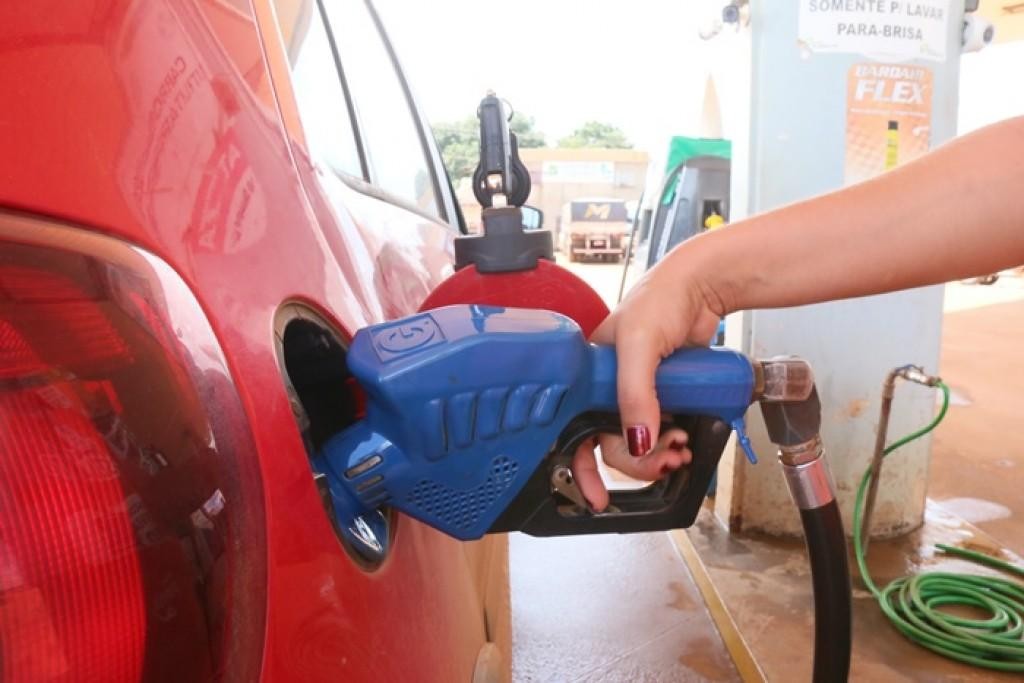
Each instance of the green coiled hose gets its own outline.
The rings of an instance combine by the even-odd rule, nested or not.
[[[939,572],[926,573],[898,578],[880,590],[870,577],[861,541],[861,531],[865,495],[871,480],[870,466],[859,484],[853,514],[853,537],[855,554],[861,577],[894,627],[915,643],[946,657],[980,667],[1003,671],[1024,673],[1024,585],[1003,578]],[[1024,578],[1024,569],[970,550],[939,544],[935,548],[947,553]],[[949,387],[940,381],[936,386],[942,391],[943,401],[940,411],[928,425],[894,442],[883,451],[884,456],[933,430],[945,416],[949,405]],[[982,610],[990,616],[978,619],[957,616],[941,609],[948,606],[965,606]]]

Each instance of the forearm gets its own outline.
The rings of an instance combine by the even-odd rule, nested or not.
[[[724,311],[797,305],[898,290],[993,272],[1024,263],[1024,117],[997,124],[949,143],[926,157],[867,182],[747,219],[684,244],[669,259],[688,269],[696,268]]]

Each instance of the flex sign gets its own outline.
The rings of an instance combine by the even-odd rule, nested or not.
[[[926,67],[868,62],[851,65],[847,77],[846,149],[844,178],[847,183],[859,182],[916,158],[927,152],[931,145],[931,110],[933,86],[932,71]]]
[[[921,69],[905,69],[901,67],[891,67],[880,69],[869,69],[863,67],[854,70],[854,101],[858,102],[871,101],[888,104],[923,105],[925,101],[925,83]]]

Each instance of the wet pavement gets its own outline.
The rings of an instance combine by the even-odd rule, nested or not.
[[[657,682],[666,681],[739,681],[739,675],[686,565],[682,562],[667,533],[593,536],[540,539],[514,533],[510,538],[513,633],[513,680],[534,682],[601,681]]]
[[[769,681],[792,681],[811,680],[813,639],[811,579],[802,541],[730,535],[708,511],[686,532],[691,540],[753,656]],[[971,667],[939,656],[910,642],[892,627],[869,592],[861,584],[854,565],[854,644],[850,681],[888,681],[1001,681],[1020,680],[1020,674],[1004,674]],[[872,541],[867,567],[880,588],[899,576],[926,571],[942,571],[1000,576],[998,572],[934,552],[935,542],[964,547],[1024,565],[1020,557],[1002,551],[997,540],[929,502],[925,525],[914,533],[888,541]]]

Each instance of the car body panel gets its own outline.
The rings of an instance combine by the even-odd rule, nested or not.
[[[0,10],[0,40],[7,45],[0,63],[0,80],[8,102],[3,123],[1,206],[72,222],[143,247],[170,265],[190,287],[208,316],[229,365],[253,431],[266,500],[268,595],[264,681],[358,680],[449,681],[471,679],[475,657],[487,638],[478,590],[481,582],[462,545],[412,520],[399,518],[391,555],[375,573],[361,571],[342,550],[321,505],[285,389],[273,339],[274,315],[285,302],[302,301],[347,336],[365,324],[413,312],[431,289],[451,272],[453,228],[362,192],[314,167],[294,135],[295,105],[269,76],[286,77],[266,54],[254,8],[247,3],[210,0],[136,0],[132,2],[39,3],[10,5]],[[274,15],[264,0],[255,1],[263,20]]]

